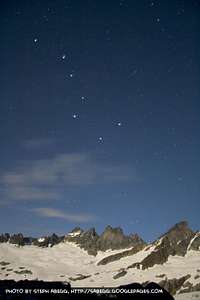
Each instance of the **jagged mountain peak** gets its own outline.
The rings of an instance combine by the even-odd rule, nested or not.
[[[109,225],[105,229],[97,241],[97,248],[102,251],[105,251],[109,249],[113,250],[122,249],[133,247],[139,244],[145,244],[143,240],[137,235],[128,235],[130,236],[125,235],[123,231],[120,227],[116,227],[114,228]]]
[[[119,227],[113,227],[109,225],[108,225],[103,232],[100,237],[104,239],[111,238],[114,236],[119,235],[117,236],[121,235],[119,236],[124,236],[123,230]]]
[[[110,232],[114,232],[123,234],[123,231],[121,227],[112,227],[111,225],[107,225],[105,228],[104,232],[102,233]]]
[[[188,223],[187,221],[182,221],[178,223],[177,223],[166,232],[163,236],[167,236],[173,238],[177,237],[178,239],[178,237],[189,236],[194,235],[194,232],[189,228]]]
[[[166,262],[170,256],[174,256],[176,255],[181,256],[185,256],[188,250],[200,250],[200,237],[190,229],[187,221],[182,221],[177,223],[172,227],[164,234],[160,238],[153,242],[151,246],[154,247],[153,251],[147,256],[139,263],[137,263],[137,266],[141,266],[142,269],[146,269],[152,267],[156,264],[162,264]],[[146,248],[149,249],[149,247]]]

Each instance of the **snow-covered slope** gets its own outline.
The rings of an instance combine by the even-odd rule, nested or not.
[[[127,268],[131,265],[147,256],[152,250],[147,248],[131,256],[125,257],[117,261],[112,262],[106,265],[98,265],[98,262],[107,256],[121,252],[119,250],[102,252],[99,252],[96,257],[92,256],[72,243],[65,242],[50,248],[40,248],[36,246],[28,246],[20,247],[7,243],[0,244],[0,279],[13,279],[17,280],[24,279],[38,279],[50,281],[65,281],[70,282],[72,286],[116,286],[133,282],[138,282],[142,283],[148,281],[159,282],[165,278],[169,279],[178,278],[189,274],[192,276],[187,280],[193,284],[200,283],[200,278],[197,278],[200,273],[198,269],[200,258],[199,252],[190,250],[185,257],[175,256],[170,256],[167,262],[162,265],[156,265],[153,267],[145,270],[141,270],[136,268]],[[113,278],[121,272],[122,276],[116,279]]]

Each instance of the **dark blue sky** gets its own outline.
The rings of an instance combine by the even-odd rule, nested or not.
[[[200,193],[199,183],[200,173],[200,90],[199,86],[200,74],[200,46],[199,41],[200,23],[200,1],[188,0],[189,1],[78,0],[70,1],[15,0],[1,2],[0,15],[1,40],[0,53],[0,166],[0,231],[21,232],[30,235],[46,234],[50,232],[65,233],[78,225],[84,228],[95,227],[99,233],[109,224],[122,227],[126,233],[137,232],[146,240],[152,240],[175,223],[183,219],[187,219],[194,230],[199,229]]]

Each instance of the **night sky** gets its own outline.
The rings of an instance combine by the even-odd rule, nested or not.
[[[137,232],[147,241],[154,239],[179,220],[188,220],[191,227],[195,230],[199,229],[200,195],[200,63],[200,1],[188,0],[183,1],[88,0],[22,0],[4,1],[0,5],[0,190],[0,232],[20,232],[34,236],[55,232],[62,235],[78,225],[85,229],[94,226],[99,233],[109,224],[113,226],[121,226],[126,233]]]

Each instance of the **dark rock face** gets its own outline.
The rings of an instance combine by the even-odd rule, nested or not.
[[[137,244],[130,250],[123,251],[119,253],[108,256],[104,258],[100,261],[99,261],[97,265],[104,265],[118,260],[124,257],[130,256],[135,254],[140,251],[145,247],[145,243],[139,243]]]
[[[161,278],[166,277],[166,274],[160,274],[155,276],[158,278]]]
[[[143,243],[142,239],[137,235],[135,234],[136,235],[125,236],[121,228],[112,228],[111,226],[107,226],[103,233],[102,234],[99,238],[97,242],[97,246],[98,250],[105,251],[109,249],[115,250],[120,249],[127,248],[133,246],[134,246],[137,244]]]
[[[7,233],[3,234],[1,234],[0,237],[0,243],[4,243],[9,241],[10,235]]]
[[[188,274],[188,275],[182,277],[178,279],[174,278],[175,279],[171,279],[169,280],[170,279],[163,280],[159,282],[159,285],[169,292],[171,295],[175,295],[178,290],[182,287],[185,281],[191,277],[192,276]]]
[[[91,275],[86,275],[78,274],[78,276],[74,278],[73,277],[69,277],[69,280],[74,281],[84,280],[85,279],[91,277]]]
[[[141,263],[142,269],[146,269],[147,268],[152,267],[156,264],[162,264],[166,262],[168,258],[169,254],[167,250],[168,249],[167,246],[165,247],[160,246],[162,247],[158,250],[154,252],[153,252],[149,255],[143,259]]]
[[[134,263],[128,266],[127,269],[134,268],[140,269],[141,268],[141,264],[139,262],[135,262],[137,263]]]
[[[107,226],[102,234],[98,240],[97,245],[98,249],[102,251],[106,251],[108,249],[114,249],[118,248],[119,249],[123,247],[122,245],[126,244],[127,240],[125,239],[122,231],[121,228],[112,228],[111,226]]]
[[[112,277],[114,278],[112,279],[117,279],[126,275],[127,273],[127,271],[123,270]]]

